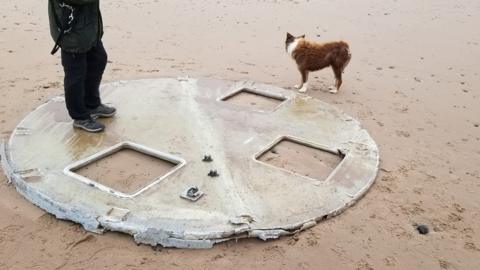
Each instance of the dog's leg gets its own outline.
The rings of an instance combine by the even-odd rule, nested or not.
[[[308,80],[309,71],[307,70],[303,70],[301,71],[302,79],[302,84],[298,91],[301,93],[303,93],[307,92],[308,84],[307,80]]]
[[[334,67],[332,66],[333,71],[335,76],[336,83],[335,84],[335,88],[337,89],[332,88],[329,92],[334,94],[337,93],[340,88],[340,87],[342,84],[342,68]]]
[[[301,69],[299,69],[299,71],[302,77],[301,80],[300,84],[298,84],[294,85],[294,88],[298,90],[299,89],[303,87],[303,74]]]

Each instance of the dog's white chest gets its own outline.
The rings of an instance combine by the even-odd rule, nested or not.
[[[296,48],[298,45],[298,40],[293,41],[295,42],[290,43],[287,47],[287,51],[290,56],[292,56],[293,52]]]

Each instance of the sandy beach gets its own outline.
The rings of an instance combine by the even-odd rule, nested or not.
[[[130,236],[110,232],[100,235],[87,232],[78,224],[59,220],[28,202],[8,184],[2,171],[0,178],[0,269],[228,269],[232,268],[251,269],[440,269],[471,270],[480,269],[480,65],[480,1],[412,1],[345,1],[253,1],[121,0],[101,2],[105,27],[104,43],[110,58],[103,82],[133,79],[183,76],[256,81],[291,89],[300,79],[294,63],[286,53],[284,42],[286,31],[318,41],[344,40],[349,42],[353,57],[344,74],[344,84],[340,93],[333,95],[327,91],[333,83],[333,75],[330,69],[311,74],[309,95],[336,106],[361,122],[378,144],[381,152],[380,170],[375,184],[362,200],[342,214],[299,234],[267,242],[251,238],[226,242],[208,250],[183,250],[137,246]],[[7,139],[18,123],[35,108],[63,92],[63,72],[59,57],[48,54],[53,46],[48,27],[47,1],[29,0],[20,1],[4,0],[0,16],[0,138]],[[426,224],[431,232],[423,236],[416,231],[414,224]]]

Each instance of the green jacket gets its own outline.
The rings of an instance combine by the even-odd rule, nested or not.
[[[48,0],[50,28],[51,35],[55,42],[58,40],[58,44],[64,51],[74,53],[82,53],[88,51],[100,41],[103,35],[103,26],[101,14],[99,6],[99,0]],[[66,31],[59,39],[62,29]]]

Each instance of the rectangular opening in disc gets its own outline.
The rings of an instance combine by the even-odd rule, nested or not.
[[[244,88],[222,99],[224,101],[236,105],[240,106],[249,107],[256,110],[265,111],[271,111],[278,107],[281,103],[285,101],[286,99],[282,97],[260,93],[260,92]]]
[[[73,172],[112,189],[127,194],[132,193],[146,186],[155,180],[171,172],[179,163],[172,162],[125,147],[113,153],[98,160],[89,163],[77,169],[73,170]]]
[[[304,176],[322,181],[326,180],[336,167],[339,165],[343,158],[343,156],[338,153],[334,153],[311,145],[307,143],[288,138],[284,138],[278,142],[278,143],[264,151],[257,156],[257,160],[278,168],[285,170]]]

